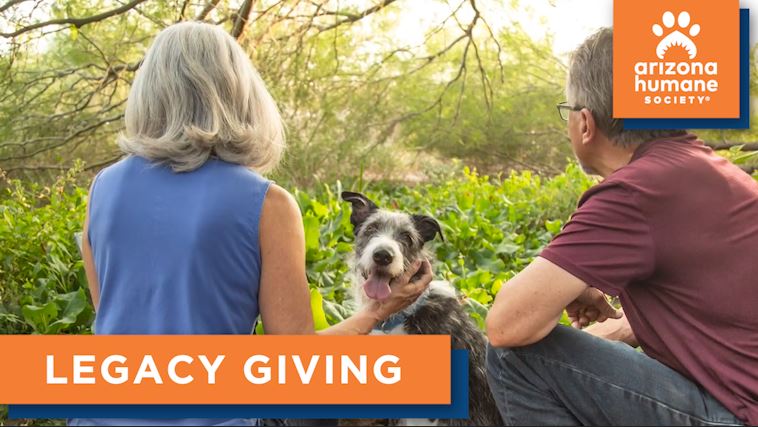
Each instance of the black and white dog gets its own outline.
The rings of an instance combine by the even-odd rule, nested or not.
[[[380,209],[377,205],[362,194],[343,191],[342,198],[353,206],[350,219],[354,228],[355,244],[353,267],[357,303],[365,302],[369,299],[386,299],[391,293],[390,283],[392,279],[398,277],[417,260],[430,257],[424,249],[425,243],[434,239],[437,234],[444,240],[439,223],[433,218],[423,215],[412,215]],[[434,281],[421,297],[412,305],[383,322],[375,333],[396,334],[436,334],[451,335],[453,349],[464,349],[469,351],[469,405],[470,419],[460,420],[438,420],[433,424],[453,426],[471,425],[488,426],[504,425],[487,383],[485,368],[486,339],[483,333],[466,313],[452,285],[443,281]],[[392,420],[392,424],[413,425],[423,420]]]

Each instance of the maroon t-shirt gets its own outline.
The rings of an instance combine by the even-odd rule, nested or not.
[[[562,231],[540,255],[592,286],[610,295],[618,295],[637,339],[647,354],[698,383],[740,419],[752,425],[758,424],[758,182],[737,167],[714,153],[693,135],[648,142],[638,147],[629,165],[623,167],[583,194],[578,208]]]

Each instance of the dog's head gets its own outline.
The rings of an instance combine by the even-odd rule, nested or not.
[[[442,238],[442,232],[439,223],[433,218],[423,215],[413,215],[379,209],[376,204],[360,193],[342,192],[342,199],[352,204],[350,220],[354,228],[355,244],[356,272],[364,282],[363,289],[367,297],[379,300],[385,300],[391,294],[390,281],[399,276],[415,261],[424,256],[424,244],[433,239],[438,233]]]

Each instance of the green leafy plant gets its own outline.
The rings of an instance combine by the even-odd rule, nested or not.
[[[506,176],[494,177],[482,176],[472,170],[434,175],[428,183],[410,187],[387,183],[361,184],[351,189],[364,191],[382,207],[435,216],[442,225],[445,241],[436,240],[430,244],[436,275],[449,281],[460,290],[470,315],[482,326],[495,294],[547,244],[567,219],[580,195],[593,182],[572,164],[561,175],[545,178],[526,172],[513,172]],[[75,184],[81,168],[74,168],[48,187],[4,178],[0,173],[0,300],[0,333],[89,334],[94,316],[82,263],[72,235],[81,229],[86,207],[86,189]],[[349,316],[355,307],[350,297],[349,258],[353,249],[353,233],[349,218],[349,205],[338,198],[344,186],[337,182],[311,191],[291,190],[302,210],[305,230],[307,271],[315,327],[320,330]],[[22,420],[21,424],[58,423],[62,420]],[[7,406],[0,405],[0,420],[7,420]],[[259,322],[257,333],[264,332]]]
[[[89,333],[94,312],[90,304],[82,262],[72,235],[82,228],[87,190],[76,185],[76,178],[81,172],[79,166],[58,179],[52,185],[43,187],[37,184],[7,179],[0,174],[0,182],[5,188],[3,197],[0,201],[0,241],[2,245],[0,253],[0,333],[35,333],[46,334],[69,333]]]
[[[434,255],[436,276],[450,281],[467,299],[466,303],[472,317],[483,323],[487,309],[503,284],[529,263],[560,229],[574,208],[579,197],[593,182],[576,165],[570,165],[563,174],[546,179],[528,172],[515,172],[503,177],[482,176],[471,170],[435,177],[434,182],[410,187],[391,184],[378,184],[368,188],[366,194],[381,207],[413,213],[423,213],[437,218],[443,228],[444,242],[438,240],[430,243],[430,250]],[[329,323],[334,323],[349,315],[354,306],[349,297],[351,287],[347,261],[352,250],[352,227],[349,221],[349,205],[338,199],[343,186],[339,182],[332,186],[324,186],[317,194],[294,191],[303,213],[305,227],[309,283],[323,295],[324,311]]]
[[[430,182],[413,186],[401,186],[390,183],[374,183],[360,189],[384,208],[431,215],[441,223],[446,241],[435,240],[429,244],[437,277],[450,281],[463,294],[472,317],[481,323],[498,290],[512,277],[532,260],[560,229],[581,193],[593,183],[577,166],[571,165],[560,175],[547,179],[529,172],[513,172],[506,176],[488,177],[469,169],[435,175]],[[91,306],[82,263],[72,235],[81,229],[86,205],[86,189],[75,185],[80,169],[74,168],[49,187],[4,178],[5,191],[0,202],[0,237],[2,252],[0,263],[0,326],[3,333],[90,333],[94,312]],[[311,306],[317,328],[322,329],[349,316],[356,306],[352,300],[349,261],[353,248],[353,231],[349,219],[349,205],[339,199],[343,184],[337,182],[311,191],[291,190],[302,210],[306,242],[307,275],[311,288]]]

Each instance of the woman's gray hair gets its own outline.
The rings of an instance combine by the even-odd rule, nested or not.
[[[278,108],[248,56],[234,38],[217,26],[196,22],[183,22],[169,27],[160,32],[148,51],[132,85],[126,107],[125,119],[126,129],[117,142],[124,152],[168,164],[177,172],[191,171],[203,165],[210,156],[214,155],[225,161],[250,167],[262,173],[272,170],[280,161],[284,147],[284,128]]]
[[[613,119],[613,30],[609,28],[602,28],[591,36],[571,54],[569,64],[569,72],[567,86],[567,94],[568,100],[572,105],[587,108],[591,111],[599,129],[610,139],[619,144],[626,146],[645,142],[649,140],[684,134],[683,130],[624,130],[623,125],[623,119]]]

